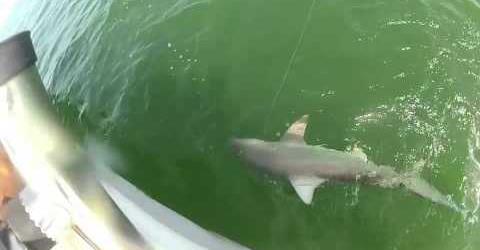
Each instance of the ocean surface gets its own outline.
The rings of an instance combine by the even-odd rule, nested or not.
[[[20,0],[3,11],[4,20],[0,25],[0,40],[22,30],[31,30],[39,58],[38,66],[45,85],[66,126],[79,135],[95,135],[119,150],[125,162],[121,174],[149,195],[205,228],[216,232],[253,249],[272,250],[334,249],[343,250],[480,250],[480,4],[475,0],[362,0],[274,0],[130,0],[119,1]],[[233,137],[279,140],[288,125],[303,114],[311,115],[305,138],[309,144],[344,150],[356,144],[363,148],[371,161],[392,166],[399,172],[411,171],[416,161],[425,160],[427,164],[421,169],[421,176],[462,206],[464,213],[458,213],[401,190],[332,182],[317,190],[311,206],[304,205],[286,180],[257,171],[235,157],[228,147],[228,140]],[[0,8],[10,2],[0,0]]]

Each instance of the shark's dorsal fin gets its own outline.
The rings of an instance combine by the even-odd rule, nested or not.
[[[296,192],[303,202],[309,205],[312,201],[315,189],[320,185],[328,180],[324,179],[314,176],[307,176],[291,175],[293,176],[289,176],[290,181]]]
[[[367,155],[363,152],[362,148],[361,148],[356,145],[354,145],[351,151],[351,154],[361,159],[366,162],[368,161]]]
[[[298,120],[293,123],[287,130],[283,136],[282,135],[281,141],[288,142],[305,143],[304,138],[305,131],[307,126],[308,119],[308,115],[304,115]]]

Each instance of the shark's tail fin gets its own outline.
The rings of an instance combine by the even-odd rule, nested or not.
[[[401,183],[405,186],[405,188],[411,192],[429,200],[435,203],[441,204],[451,208],[457,211],[461,211],[458,206],[450,197],[443,194],[429,183],[423,179],[417,176],[404,176]]]
[[[421,178],[419,169],[420,164],[424,165],[424,162],[419,162],[414,168],[412,172],[409,172],[401,176],[399,180],[401,184],[408,190],[413,193],[419,196],[438,204],[444,205],[451,208],[456,211],[461,211],[458,205],[448,196],[443,194],[431,184],[422,178]]]

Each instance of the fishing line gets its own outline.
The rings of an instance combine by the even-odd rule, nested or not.
[[[264,127],[264,133],[266,133],[266,126],[268,122],[269,122],[273,111],[278,101],[278,99],[286,84],[288,80],[289,75],[294,63],[294,61],[297,55],[297,53],[303,42],[306,31],[311,20],[313,10],[316,3],[316,0],[312,0],[311,4],[308,11],[307,16],[304,22],[299,38],[295,47],[291,55],[285,72],[282,78],[282,82],[275,94],[271,104],[269,112],[267,116],[266,117],[266,121]]]

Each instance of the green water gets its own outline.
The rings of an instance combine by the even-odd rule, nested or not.
[[[70,1],[24,0],[17,4],[7,23],[0,27],[0,39],[24,29],[31,30],[40,60],[38,64],[42,77],[66,124],[80,134],[95,134],[120,150],[126,161],[123,175],[151,196],[202,226],[254,249],[418,250],[480,250],[480,224],[477,220],[480,191],[480,171],[476,160],[480,155],[479,107],[480,103],[480,4],[473,0],[382,1],[378,0],[282,0],[270,1],[248,0],[202,0]],[[387,190],[350,184],[330,183],[317,191],[312,206],[304,205],[285,180],[254,171],[233,156],[226,143],[230,137],[252,137],[276,141],[290,122],[303,114],[311,114],[306,136],[307,142],[341,150],[358,142],[373,162],[395,166],[398,171],[407,171],[421,158],[428,162],[421,175],[465,208],[466,214],[459,214],[400,190]]]

